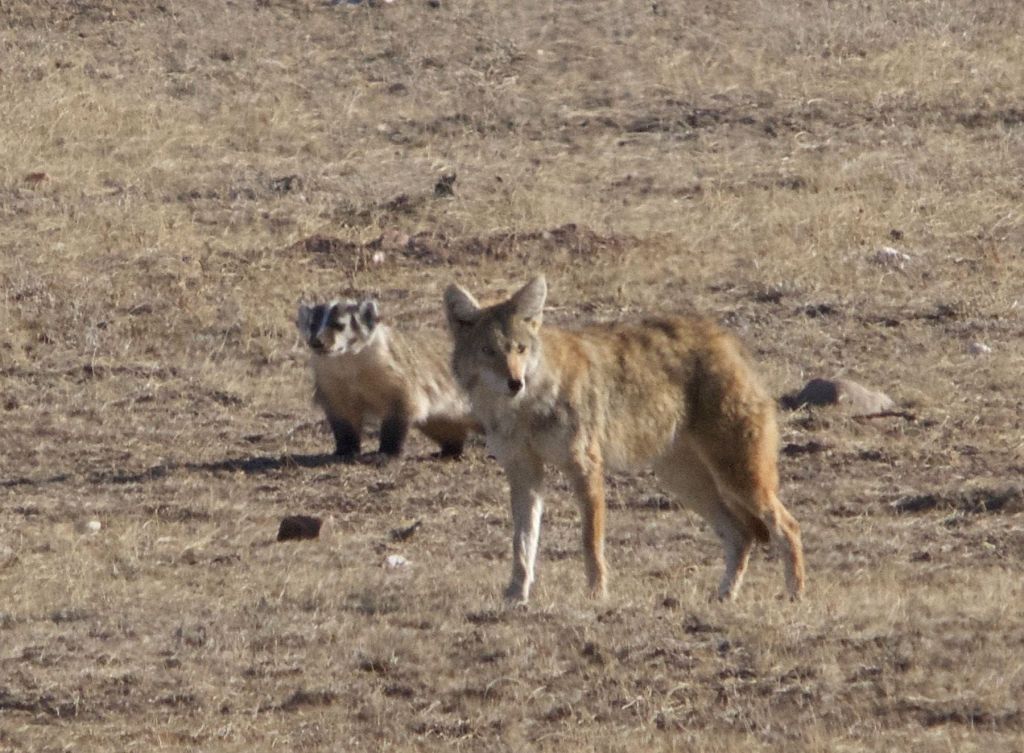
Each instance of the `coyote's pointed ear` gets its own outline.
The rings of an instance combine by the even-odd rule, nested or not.
[[[510,301],[516,313],[528,322],[539,326],[542,318],[542,314],[547,292],[546,281],[544,275],[537,275],[511,297]]]
[[[460,286],[453,283],[446,288],[444,295],[444,301],[447,319],[450,328],[453,333],[457,333],[462,328],[472,326],[480,317],[480,306],[471,294]]]
[[[372,330],[376,326],[379,321],[379,310],[377,302],[373,299],[366,299],[359,303],[357,315],[360,321],[368,330]]]

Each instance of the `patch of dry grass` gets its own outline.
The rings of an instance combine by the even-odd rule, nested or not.
[[[1022,10],[1012,3],[930,0],[834,3],[743,0],[704,4],[421,2],[331,7],[315,2],[1,2],[0,13],[0,305],[0,750],[423,750],[446,746],[467,750],[1018,750],[1024,745],[1021,580],[1024,540],[1019,505],[989,506],[1024,473],[1021,416],[1024,132]],[[452,278],[496,298],[538,268],[549,273],[552,320],[564,323],[694,308],[728,323],[753,349],[777,395],[817,376],[843,374],[888,391],[910,415],[861,420],[828,411],[783,416],[783,498],[803,525],[809,564],[809,597],[797,606],[781,601],[780,563],[759,551],[737,604],[708,603],[721,562],[711,531],[665,498],[648,473],[609,481],[611,597],[598,605],[583,598],[576,514],[564,483],[552,482],[535,601],[527,612],[504,610],[497,597],[507,573],[509,526],[503,475],[476,445],[462,463],[438,463],[420,437],[400,464],[335,465],[324,454],[332,444],[309,400],[309,375],[291,320],[300,297],[370,291],[403,330],[441,328],[440,291]],[[274,544],[278,519],[300,511],[328,519],[319,542]],[[874,260],[883,245],[910,255],[901,268]],[[932,493],[936,504],[902,512],[893,502]],[[393,541],[390,530],[415,519],[423,525],[408,541]],[[435,196],[436,180],[455,172],[454,197]],[[411,568],[384,568],[387,554],[403,554]],[[79,534],[77,522],[100,519],[99,534]]]

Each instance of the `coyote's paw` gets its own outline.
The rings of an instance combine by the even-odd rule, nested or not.
[[[506,606],[514,608],[526,608],[528,601],[528,593],[521,583],[511,583],[506,588],[503,595]]]

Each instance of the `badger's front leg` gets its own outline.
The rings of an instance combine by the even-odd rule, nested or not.
[[[355,423],[347,418],[328,415],[327,419],[335,439],[335,455],[349,461],[359,454],[361,447],[361,423]]]
[[[390,457],[396,457],[400,455],[403,449],[410,427],[408,411],[404,406],[399,404],[394,406],[382,421],[380,432],[380,441],[379,452]]]

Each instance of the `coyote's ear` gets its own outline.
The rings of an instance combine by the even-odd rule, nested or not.
[[[359,303],[357,314],[359,320],[368,330],[372,330],[376,326],[379,321],[379,310],[377,302],[373,299],[366,299]]]
[[[547,291],[546,281],[544,275],[537,275],[511,297],[510,301],[516,313],[528,322],[536,325],[540,324]]]
[[[452,332],[456,333],[462,328],[474,325],[480,316],[480,306],[470,293],[458,285],[453,283],[446,288],[444,295],[444,302],[448,324]]]

